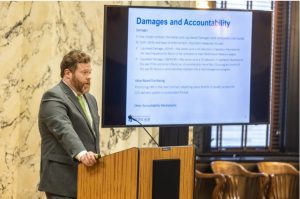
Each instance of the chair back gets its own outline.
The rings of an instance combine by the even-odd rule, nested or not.
[[[224,175],[211,173],[203,173],[198,170],[196,170],[195,173],[196,180],[195,185],[195,199],[205,199],[209,198],[214,199],[222,199],[223,194],[223,190],[225,181],[225,179]]]
[[[259,164],[258,162],[258,167],[259,171],[263,172],[268,174],[270,179],[268,184],[266,194],[268,198],[273,199],[299,199],[299,171],[296,169],[291,165],[287,163],[277,162],[260,162]]]
[[[224,191],[223,198],[228,199],[247,199],[260,198],[264,198],[264,191],[267,179],[267,176],[264,174],[251,172],[247,170],[241,165],[237,163],[228,161],[213,161],[211,165],[213,172],[217,174],[221,174],[225,175],[226,181]]]

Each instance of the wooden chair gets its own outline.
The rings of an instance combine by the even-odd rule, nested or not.
[[[228,199],[252,199],[265,198],[264,194],[265,186],[266,188],[268,178],[266,174],[260,173],[250,172],[241,165],[237,163],[228,161],[213,161],[211,165],[213,172],[217,174],[221,174],[225,175],[226,181],[224,190],[223,194],[223,198]]]
[[[287,163],[275,162],[261,162],[257,164],[258,166],[259,171],[266,173],[269,175],[269,181],[268,186],[266,192],[267,198],[274,199],[299,199],[299,171],[296,169],[291,165]]]
[[[198,170],[196,170],[195,173],[196,180],[195,187],[195,199],[209,199],[207,198],[216,199],[222,199],[223,191],[225,180],[225,176],[221,174],[207,173],[203,173]]]

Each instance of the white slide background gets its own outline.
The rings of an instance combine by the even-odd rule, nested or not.
[[[252,12],[235,11],[218,11],[167,9],[153,9],[129,8],[128,35],[127,83],[126,114],[131,115],[145,125],[190,124],[237,123],[249,123],[250,93],[251,51]],[[217,21],[220,25],[197,25],[201,20],[211,24]],[[137,125],[127,120],[125,125]],[[183,22],[187,22],[195,25],[188,25]],[[143,23],[147,19],[149,24]]]

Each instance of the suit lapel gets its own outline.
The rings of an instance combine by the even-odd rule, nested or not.
[[[95,139],[95,133],[93,132],[95,132],[91,126],[90,123],[86,117],[85,114],[82,109],[79,103],[77,98],[71,89],[62,81],[61,80],[60,85],[62,89],[66,95],[75,106],[77,109],[81,114],[87,123],[91,132],[91,133]],[[94,117],[92,116],[93,117],[93,121],[94,121]]]
[[[82,115],[84,115],[84,113],[77,99],[77,98],[73,92],[65,83],[61,81],[60,85],[62,89],[66,95],[71,101]]]

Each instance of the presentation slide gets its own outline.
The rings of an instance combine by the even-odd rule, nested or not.
[[[252,13],[239,11],[233,12],[206,10],[208,11],[184,10],[129,8],[128,23],[127,87],[126,96],[126,116],[130,115],[145,125],[158,124],[197,124],[200,120],[203,124],[224,123],[249,123],[250,101],[251,49]],[[126,125],[137,125],[135,121],[126,120]]]

